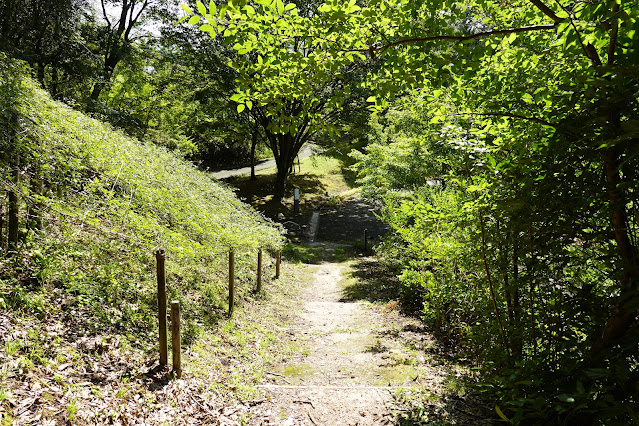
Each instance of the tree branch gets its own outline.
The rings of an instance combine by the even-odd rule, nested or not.
[[[106,11],[105,4],[104,0],[101,0],[102,12],[103,10],[103,15],[110,29],[111,27],[112,29],[112,25],[109,19]]]
[[[551,18],[555,23],[556,24],[563,21],[563,18],[559,18],[551,9],[539,0],[530,0],[530,2],[534,5],[543,13],[547,16]]]
[[[544,125],[550,127],[574,137],[579,137],[578,134],[566,129],[562,127],[558,124],[554,123],[535,117],[531,117],[512,113],[502,112],[470,113],[457,113],[452,115],[473,115],[477,116],[498,117],[505,117],[518,119],[533,122]]]
[[[608,66],[612,66],[614,62],[614,57],[618,34],[619,24],[616,19],[613,21],[610,38],[610,42],[608,48]],[[615,2],[612,11],[612,15],[615,16],[619,12],[620,4]]]
[[[362,49],[356,49],[355,51],[365,52],[376,51],[383,52],[389,48],[405,44],[412,44],[423,43],[433,41],[449,41],[462,42],[485,37],[497,35],[503,35],[517,33],[522,33],[534,31],[543,31],[556,29],[556,24],[551,24],[530,26],[482,32],[466,36],[449,36],[443,35],[415,38],[404,39],[384,45]]]

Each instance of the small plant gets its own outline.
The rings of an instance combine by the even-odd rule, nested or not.
[[[61,385],[65,383],[66,381],[65,377],[59,374],[55,373],[53,377],[53,381],[58,384]]]
[[[5,352],[10,356],[16,355],[24,346],[23,342],[20,340],[8,340],[5,344]]]
[[[77,411],[76,398],[73,398],[73,400],[67,404],[66,408],[67,414],[67,420],[70,421],[74,420],[76,417]]]

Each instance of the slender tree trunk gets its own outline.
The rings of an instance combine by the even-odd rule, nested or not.
[[[252,135],[250,159],[251,165],[251,175],[250,180],[253,181],[257,180],[257,178],[255,172],[255,155],[256,147],[258,139],[258,129],[256,124],[252,134]]]
[[[480,211],[479,214],[482,247],[481,248],[481,255],[483,262],[489,286],[490,295],[501,335],[504,347],[509,357],[510,355],[509,347],[508,343],[498,307],[494,290],[492,278],[486,255],[486,248],[485,229],[483,216]]]
[[[8,240],[7,242],[8,252],[16,253],[18,245],[19,221],[19,201],[17,193],[17,187],[19,183],[20,176],[19,169],[19,160],[17,160],[14,166],[13,175],[13,184],[16,186],[10,190],[8,194],[8,205],[9,203],[8,212]]]
[[[533,345],[533,359],[537,354],[537,347],[536,326],[534,306],[534,298],[535,280],[534,273],[535,263],[535,258],[533,248],[532,228],[529,228],[528,231],[529,240],[530,260],[526,268],[527,272],[530,276],[529,287],[529,311],[531,327],[531,337]]]
[[[512,277],[511,284],[512,306],[512,312],[511,317],[512,325],[511,346],[512,352],[517,358],[521,358],[523,347],[523,336],[520,318],[521,316],[521,310],[519,290],[519,266],[517,233],[515,231],[515,235],[512,240]]]
[[[0,205],[0,251],[4,251],[4,235],[5,217],[5,213],[6,215],[4,201],[3,199]]]
[[[501,258],[501,265],[504,288],[507,305],[507,313],[509,322],[512,324],[514,321],[512,297],[508,272],[508,241],[510,238],[510,233],[508,230],[506,233],[506,243],[504,244],[500,242],[499,247],[499,251]],[[498,233],[499,231],[499,221],[498,223]]]
[[[639,296],[638,292],[639,280],[639,263],[637,259],[637,249],[632,244],[628,234],[627,224],[626,199],[619,172],[619,155],[614,148],[610,148],[603,153],[603,163],[606,180],[608,187],[608,194],[611,217],[611,223],[614,229],[614,235],[621,266],[619,279],[620,291],[611,315],[597,339],[592,346],[592,355],[596,356],[601,350],[609,346],[624,335],[636,319],[639,306]]]

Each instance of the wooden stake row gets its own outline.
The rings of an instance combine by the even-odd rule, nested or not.
[[[156,258],[159,334],[160,367],[164,368],[168,363],[167,332],[167,320],[166,285],[165,262],[166,256],[164,250],[159,250],[155,254]],[[174,299],[171,303],[172,354],[173,372],[177,378],[181,378],[181,344],[180,321],[180,302]],[[229,292],[228,311],[230,317],[233,314],[235,285],[235,266],[234,251],[231,247],[229,251]],[[262,272],[262,249],[258,249],[257,272],[257,282],[256,291],[259,292],[262,288],[261,276]],[[276,278],[280,278],[281,250],[276,253]]]
[[[232,316],[234,306],[235,282],[235,260],[233,248],[229,248],[229,269],[228,278],[229,282],[228,287],[229,291],[228,300],[228,312],[229,316]],[[256,292],[260,292],[262,289],[262,248],[258,250],[256,280]],[[281,251],[278,250],[276,254],[276,271],[275,278],[280,278]]]

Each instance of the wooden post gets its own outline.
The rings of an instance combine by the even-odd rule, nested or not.
[[[165,270],[165,254],[164,250],[159,250],[156,252],[157,270],[158,298],[159,339],[160,359],[159,363],[161,367],[167,366],[168,360],[167,335],[166,289]]]
[[[229,248],[229,272],[228,276],[229,282],[229,288],[228,311],[229,317],[232,316],[234,304],[234,252],[233,248]]]
[[[180,302],[175,300],[171,302],[171,314],[172,336],[172,356],[173,372],[178,379],[181,378],[181,346],[180,323]]]
[[[281,250],[278,250],[276,254],[276,273],[275,278],[279,278],[280,276],[280,272],[281,254]]]
[[[366,254],[368,251],[368,231],[366,228],[364,231],[364,253]]]
[[[260,292],[262,288],[262,276],[261,278],[262,272],[261,274],[262,266],[262,250],[261,247],[258,251],[257,266],[257,287],[255,291]]]
[[[299,213],[300,207],[299,194],[299,190],[300,189],[296,188],[294,190],[294,211],[295,213]]]

